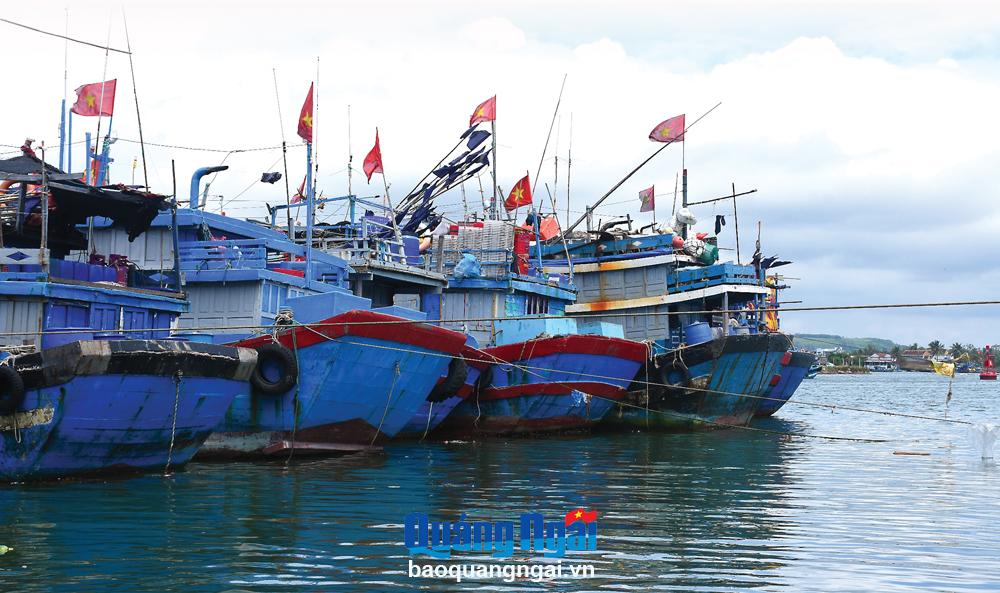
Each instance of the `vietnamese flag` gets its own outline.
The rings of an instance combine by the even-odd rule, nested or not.
[[[655,195],[654,186],[641,191],[639,195],[641,203],[640,212],[647,212],[655,210]]]
[[[83,116],[96,116],[100,115],[109,116],[113,115],[113,111],[116,85],[116,79],[113,80],[82,85],[76,89],[77,101],[69,110],[73,113]]]
[[[656,142],[666,142],[683,141],[685,129],[685,114],[681,114],[664,121],[657,125],[649,134],[649,139]]]
[[[470,118],[470,127],[478,123],[483,122],[494,121],[496,117],[496,95],[478,105]]]
[[[374,146],[364,159],[363,164],[363,170],[367,177],[369,184],[371,176],[375,173],[382,173],[384,174],[380,149],[378,130],[376,127],[376,137]]]
[[[504,205],[507,211],[511,211],[525,205],[530,205],[532,202],[532,197],[529,176],[526,174],[522,179],[518,181],[512,189]]]
[[[311,82],[309,91],[300,113],[297,133],[302,139],[311,144],[313,139],[313,85]]]
[[[577,521],[581,521],[585,523],[590,523],[596,520],[598,511],[594,510],[587,512],[582,508],[578,508],[568,512],[565,516],[564,523],[567,526]]]

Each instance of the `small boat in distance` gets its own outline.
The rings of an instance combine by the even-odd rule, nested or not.
[[[985,350],[983,366],[983,369],[979,376],[980,380],[997,380],[997,373],[995,369],[991,353],[991,349],[990,345],[986,345]]]

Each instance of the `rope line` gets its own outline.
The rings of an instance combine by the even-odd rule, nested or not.
[[[499,317],[484,317],[437,320],[419,320],[401,319],[370,321],[318,322],[308,324],[313,327],[329,327],[375,325],[432,324],[453,324],[509,320],[513,321],[559,319],[591,319],[595,317],[643,317],[712,314],[737,314],[747,312],[741,309],[720,310],[650,312],[638,313],[633,312],[625,313],[602,312],[589,314],[543,315]],[[1000,300],[982,300],[980,301],[961,301],[885,304],[871,304],[783,308],[763,308],[753,309],[756,314],[774,311],[783,313],[852,310],[904,308],[924,308],[962,306],[1000,305]],[[270,325],[255,324],[251,325],[205,326],[186,328],[185,331],[228,330],[253,330],[270,328]],[[86,334],[105,330],[83,329],[69,329],[47,330],[30,333],[34,335],[69,334]],[[115,329],[114,333],[146,333],[169,330],[128,329]],[[13,336],[24,336],[25,332],[0,332],[0,337]]]

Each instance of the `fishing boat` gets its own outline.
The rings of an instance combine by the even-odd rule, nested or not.
[[[455,408],[440,425],[439,435],[459,438],[586,429],[595,424],[620,400],[647,356],[646,344],[624,339],[620,325],[564,317],[565,308],[576,299],[576,289],[567,276],[545,274],[527,252],[528,242],[523,239],[532,226],[516,228],[510,222],[487,220],[453,225],[438,236],[430,247],[432,269],[440,269],[449,279],[443,293],[425,301],[425,311],[447,327],[463,328],[483,346],[468,360],[470,369],[481,373],[456,397]]]
[[[419,409],[440,377],[448,374],[449,361],[464,348],[465,335],[422,323],[405,308],[377,305],[371,299],[354,295],[349,288],[355,272],[344,259],[297,242],[297,229],[281,231],[268,225],[233,218],[202,210],[199,196],[200,178],[216,170],[210,167],[197,170],[192,178],[189,207],[177,209],[176,224],[165,214],[153,220],[153,231],[163,236],[177,229],[179,246],[176,256],[184,276],[184,287],[192,304],[191,311],[180,316],[179,327],[217,343],[227,343],[256,350],[261,358],[251,378],[252,390],[236,398],[217,429],[199,454],[199,459],[298,454],[331,455],[370,450],[396,435]],[[154,270],[175,255],[155,239],[125,252],[140,268]],[[97,245],[122,245],[121,232],[107,226],[94,233]]]
[[[759,403],[755,412],[755,417],[767,417],[771,416],[784,406],[811,371],[817,360],[815,354],[809,352],[795,351],[788,351],[781,359],[777,371],[770,381],[770,388]]]
[[[653,352],[627,397],[605,419],[605,424],[632,428],[687,429],[747,424],[766,395],[781,359],[791,347],[791,338],[779,330],[776,294],[780,286],[774,276],[767,276],[766,269],[787,263],[755,254],[752,265],[718,261],[716,237],[686,237],[688,222],[659,232],[649,227],[633,232],[629,218],[604,224],[600,230],[567,236],[564,244],[554,242],[544,247],[546,271],[565,274],[572,267],[579,291],[577,302],[566,307],[566,312],[624,324],[624,338],[651,341]]]
[[[176,318],[188,310],[188,303],[174,285],[159,289],[139,288],[135,276],[95,250],[88,250],[87,236],[76,229],[94,216],[103,216],[130,240],[142,236],[152,219],[167,206],[162,196],[125,189],[95,188],[76,181],[80,176],[65,174],[29,154],[0,162],[0,175],[17,193],[2,197],[3,245],[0,249],[0,350],[4,356],[0,369],[0,480],[25,480],[153,470],[164,471],[185,465],[217,426],[235,397],[248,389],[248,380],[257,360],[252,350],[189,342],[170,333]],[[87,261],[73,261],[85,252]]]
[[[983,365],[983,369],[979,376],[981,380],[997,380],[997,374],[992,357],[990,345],[986,345],[985,349]]]

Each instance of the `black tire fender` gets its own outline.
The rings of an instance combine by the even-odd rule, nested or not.
[[[11,365],[0,365],[0,415],[8,415],[14,413],[21,405],[24,401],[25,397],[25,389],[23,380],[19,373]]]
[[[443,381],[436,384],[427,397],[427,401],[435,403],[443,401],[457,394],[464,384],[468,376],[469,371],[467,362],[462,357],[454,357],[449,364],[448,369],[448,373]]]
[[[250,378],[250,383],[256,391],[269,395],[279,395],[287,392],[296,385],[298,376],[298,367],[296,357],[290,349],[278,343],[268,343],[257,349],[258,356],[257,363]],[[272,381],[265,376],[263,370],[265,364],[276,364],[280,370],[280,378],[276,381]]]
[[[659,379],[661,384],[668,387],[686,387],[690,386],[692,377],[690,371],[684,362],[679,358],[673,358],[670,363],[660,365],[659,370]],[[680,381],[676,380],[679,373]]]

